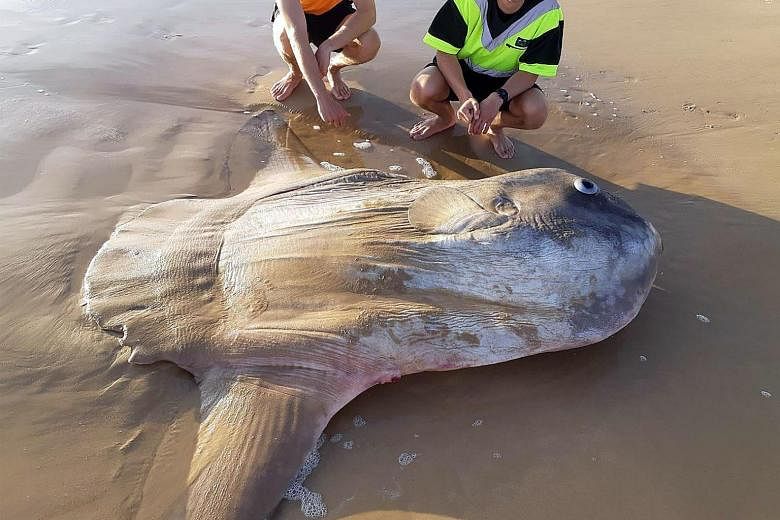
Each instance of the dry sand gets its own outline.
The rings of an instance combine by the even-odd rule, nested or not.
[[[494,161],[486,146],[465,136],[462,129],[424,143],[411,143],[404,134],[417,116],[406,98],[408,80],[431,55],[418,40],[440,1],[387,0],[378,6],[383,49],[377,61],[345,75],[355,87],[350,128],[329,132],[315,130],[311,96],[303,89],[291,99],[292,125],[320,160],[347,166],[385,167],[396,163],[418,176],[417,157],[426,157],[444,177],[474,177],[527,167],[556,165],[587,173],[625,198],[655,223],[664,237],[665,251],[657,286],[637,320],[617,336],[597,346],[478,369],[415,376],[367,391],[333,420],[326,433],[344,435],[341,443],[324,443],[321,464],[306,484],[323,495],[332,518],[377,519],[524,518],[771,519],[780,511],[780,320],[780,186],[780,96],[779,5],[776,0],[661,2],[579,0],[566,3],[566,51],[560,77],[543,83],[552,105],[550,120],[540,131],[515,134],[522,142],[513,161]],[[250,111],[268,101],[267,88],[283,71],[270,43],[269,2],[114,1],[95,10],[94,2],[0,1],[0,405],[2,455],[0,517],[26,519],[178,518],[198,417],[199,396],[190,376],[171,365],[136,367],[126,364],[127,353],[83,318],[80,293],[85,266],[125,212],[179,195],[224,196],[242,189],[252,172],[230,143]],[[283,503],[275,518],[303,518],[297,504]],[[376,144],[372,151],[357,150],[351,143],[368,136]],[[417,454],[411,465],[398,464],[401,453]],[[357,414],[367,421],[360,429],[352,423]]]

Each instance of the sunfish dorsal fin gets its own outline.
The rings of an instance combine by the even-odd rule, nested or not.
[[[240,189],[250,183],[298,181],[305,178],[310,178],[326,173],[323,169],[311,156],[310,152],[290,128],[282,116],[273,110],[266,109],[251,116],[237,133],[232,144],[227,164],[230,172],[245,172],[238,177],[250,177],[230,183],[244,186],[231,186]]]
[[[199,429],[196,450],[191,464],[187,507],[187,520],[245,520],[263,518],[275,509],[287,487],[335,411],[323,396],[313,396],[268,384],[261,379],[227,373],[217,369],[209,370],[200,383],[202,398],[201,424]]]

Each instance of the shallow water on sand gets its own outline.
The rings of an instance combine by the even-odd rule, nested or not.
[[[417,115],[406,99],[408,80],[431,57],[418,38],[440,2],[399,0],[379,4],[380,29],[385,45],[377,61],[345,75],[355,88],[347,129],[318,131],[310,94],[302,88],[288,103],[292,127],[318,160],[345,167],[400,167],[410,175],[422,175],[417,157],[429,159],[442,178],[474,178],[528,167],[563,166],[593,177],[626,199],[659,228],[666,246],[656,287],[636,321],[615,337],[596,346],[477,369],[415,376],[367,391],[333,419],[325,433],[343,437],[322,447],[322,461],[306,485],[324,496],[331,518],[492,518],[774,518],[779,507],[780,335],[777,264],[780,259],[778,99],[766,97],[778,80],[780,52],[766,43],[780,20],[777,3],[754,2],[737,10],[723,0],[650,10],[638,2],[581,2],[567,7],[567,51],[559,79],[542,83],[551,101],[550,121],[540,131],[522,134],[515,160],[495,161],[484,143],[468,138],[461,129],[419,144],[404,137]],[[255,172],[232,139],[252,111],[270,101],[266,90],[282,72],[270,41],[269,2],[114,1],[110,2],[0,1],[0,374],[1,518],[179,518],[198,418],[199,396],[190,376],[172,365],[130,366],[114,338],[97,331],[81,314],[81,282],[86,266],[124,213],[184,194],[216,198],[240,191]],[[667,63],[691,42],[695,30],[696,60],[684,55],[685,74]],[[275,518],[302,518],[297,503],[282,503]],[[652,27],[666,23],[666,40],[654,40]],[[367,152],[352,145],[366,138],[374,144]],[[737,76],[753,78],[736,85],[721,63]],[[683,25],[693,9],[701,26]],[[757,48],[763,49],[761,71],[755,72]],[[595,39],[592,27],[614,28]]]

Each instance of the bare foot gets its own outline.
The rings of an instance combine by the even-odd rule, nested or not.
[[[282,102],[290,96],[298,86],[303,78],[300,72],[290,70],[286,75],[272,86],[271,91],[273,98],[277,101]]]
[[[327,78],[331,88],[331,92],[335,99],[342,101],[348,99],[351,95],[351,90],[341,77],[340,69],[336,69],[331,67],[328,72]]]
[[[515,148],[513,142],[504,134],[503,130],[490,128],[487,133],[489,139],[497,155],[503,159],[511,159],[515,153]]]
[[[431,136],[451,128],[455,125],[456,121],[454,114],[450,117],[446,118],[436,115],[422,120],[412,127],[409,133],[410,137],[414,140],[423,140]]]

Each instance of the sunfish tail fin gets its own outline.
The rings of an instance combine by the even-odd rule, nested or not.
[[[211,370],[200,383],[202,398],[202,415],[197,444],[190,471],[187,510],[187,520],[237,520],[265,518],[275,509],[308,452],[312,449],[333,414],[326,403],[318,398],[278,389],[256,378],[228,375]]]

